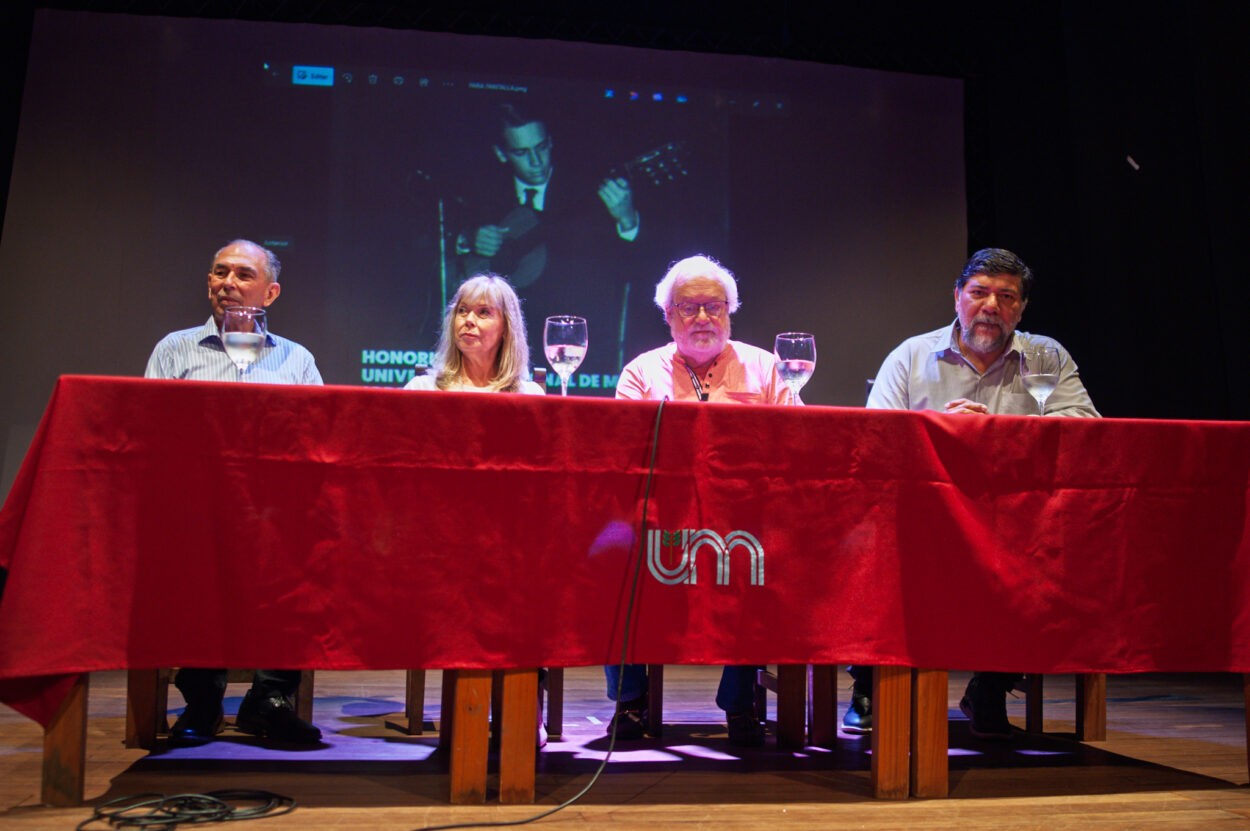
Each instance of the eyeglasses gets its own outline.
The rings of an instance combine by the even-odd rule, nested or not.
[[[672,304],[672,308],[676,310],[682,318],[696,318],[701,308],[711,318],[717,318],[727,310],[728,302],[720,299],[703,303],[690,302],[690,301]]]

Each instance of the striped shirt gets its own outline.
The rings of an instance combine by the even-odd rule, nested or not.
[[[299,344],[276,335],[268,334],[259,359],[243,377],[225,352],[215,320],[211,316],[203,326],[174,332],[164,337],[155,347],[144,372],[145,378],[178,379],[213,381],[244,381],[250,383],[321,385],[323,381],[310,352]]]

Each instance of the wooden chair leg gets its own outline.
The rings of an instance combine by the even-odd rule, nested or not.
[[[44,805],[52,807],[65,807],[81,805],[83,801],[85,780],[85,743],[89,674],[83,673],[76,678],[44,733],[41,798]]]
[[[424,723],[424,697],[426,678],[426,670],[407,670],[405,680],[404,732],[410,735],[422,735]]]
[[[836,682],[837,670],[835,665],[808,665],[808,740],[812,746],[832,749],[836,746],[837,736],[837,707]]]
[[[492,671],[492,677],[490,707],[490,726],[493,745],[497,746],[501,734],[502,726],[503,675],[502,671]]]
[[[758,719],[762,722],[767,722],[767,692],[771,690],[776,693],[777,677],[765,667],[757,670],[754,692],[754,710]]]
[[[500,729],[499,798],[502,804],[533,803],[535,791],[535,760],[536,756],[538,672],[536,668],[499,670],[494,674],[500,681],[501,712],[496,721]]]
[[[439,748],[443,750],[450,750],[455,718],[455,686],[458,670],[445,670],[442,675],[442,681],[439,724]]]
[[[168,719],[169,705],[169,689],[175,677],[177,670],[173,668],[162,668],[157,671],[156,688],[154,708],[154,722],[157,734],[168,734],[170,730],[170,724]]]
[[[314,670],[305,670],[300,672],[300,681],[295,696],[295,707],[297,715],[306,722],[312,722],[314,694]]]
[[[564,690],[564,667],[550,667],[547,672],[547,713],[546,720],[549,738],[558,739],[562,736]]]
[[[777,683],[777,738],[779,747],[789,749],[801,749],[805,743],[806,724],[807,668],[802,664],[786,664],[778,666]]]
[[[451,704],[454,711],[450,734],[450,788],[449,801],[454,804],[481,804],[485,802],[489,737],[488,714],[491,696],[492,674],[491,670],[464,669],[453,672]]]
[[[891,666],[877,666],[873,674],[872,702],[873,714],[871,781],[874,796],[881,799],[906,799],[909,793],[909,770],[908,755],[910,740],[911,669],[907,667]]]
[[[911,795],[918,797],[946,798],[949,791],[948,734],[948,672],[944,670],[913,669],[911,675],[912,684],[910,730],[910,765]]]
[[[1026,677],[1026,731],[1030,733],[1043,733],[1043,674],[1034,672]]]
[[[662,734],[663,714],[663,665],[647,665],[648,677],[648,731],[650,735],[658,737]]]
[[[1076,738],[1081,741],[1104,741],[1106,737],[1106,675],[1102,673],[1088,673],[1076,675],[1076,697],[1077,701],[1076,722]]]
[[[160,697],[158,687],[166,689],[167,683],[160,680],[160,671],[155,669],[147,670],[131,670],[127,674],[127,697],[125,739],[124,743],[126,747],[154,750],[159,726],[158,721],[164,720],[166,709],[158,705],[158,701]]]
[[[1247,769],[1250,770],[1250,672],[1243,675],[1243,686],[1244,708],[1243,713],[1246,722],[1247,754]]]

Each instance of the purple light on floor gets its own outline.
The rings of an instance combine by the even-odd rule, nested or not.
[[[714,760],[720,760],[737,761],[739,757],[706,747],[698,745],[675,745],[669,747],[669,750],[691,757]]]
[[[682,757],[656,749],[646,749],[623,751],[618,749],[612,753],[612,763],[640,763],[673,762],[681,761]],[[583,748],[574,753],[574,759],[602,760],[607,755],[605,751],[599,751]]]
[[[1017,755],[1027,756],[1054,756],[1073,755],[1068,751],[1051,751],[1032,749],[1021,749],[1016,751]]]
[[[775,748],[780,755],[786,755],[796,759],[807,759],[824,754],[827,755],[833,753],[833,749],[815,746],[806,746],[801,750],[790,751],[786,753],[785,749],[779,745]]]
[[[980,756],[984,754],[982,752],[965,748],[948,748],[948,756]]]

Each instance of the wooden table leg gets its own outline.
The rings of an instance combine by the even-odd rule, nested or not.
[[[1076,675],[1076,717],[1075,728],[1076,738],[1081,741],[1106,741],[1106,675],[1102,673],[1087,673]]]
[[[502,678],[502,712],[498,722],[501,730],[499,772],[499,800],[505,804],[530,803],[534,802],[537,722],[538,669],[510,669],[499,671]]]
[[[77,677],[45,731],[42,773],[42,803],[48,806],[59,807],[77,806],[83,803],[85,776],[85,742],[89,680],[88,674],[84,673]]]
[[[873,796],[883,799],[905,799],[909,793],[909,770],[908,759],[910,723],[911,671],[909,667],[891,666],[877,666],[874,671],[872,697],[873,717],[871,777]]]
[[[946,670],[912,669],[912,689],[910,761],[911,795],[918,797],[931,797],[944,798],[948,796],[948,674]]]
[[[485,802],[489,735],[489,724],[488,720],[492,671],[485,669],[462,669],[455,671],[452,692],[452,716],[450,750],[450,802],[454,804],[480,804]]]
[[[779,747],[787,749],[801,749],[805,744],[805,725],[807,685],[806,679],[807,671],[805,664],[784,664],[778,666],[777,683],[777,738]]]
[[[837,668],[832,664],[809,665],[808,723],[809,735],[808,740],[812,746],[832,749],[836,746],[837,734],[837,701],[836,686]]]

